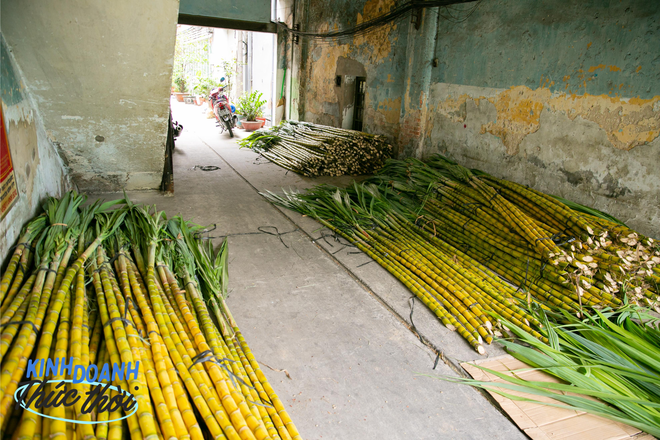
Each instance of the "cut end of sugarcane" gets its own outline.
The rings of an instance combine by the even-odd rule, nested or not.
[[[450,324],[446,324],[445,327],[451,331],[456,331],[456,327],[454,325]]]
[[[476,350],[480,355],[484,355],[486,354],[486,350],[485,349],[482,345],[478,345],[476,348]]]

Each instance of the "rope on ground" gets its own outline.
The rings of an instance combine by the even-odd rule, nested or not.
[[[421,343],[436,353],[436,357],[434,361],[433,368],[431,369],[435,370],[441,358],[444,360],[444,357],[441,352],[439,352],[429,343],[424,339],[416,327],[413,320],[414,305],[416,297],[414,296],[409,298],[410,313],[409,317],[410,321],[411,329],[417,337]]]
[[[191,170],[195,171],[193,170],[199,169],[203,171],[213,171],[218,170],[221,168],[220,167],[212,165],[202,166],[204,165],[196,165],[191,168]]]
[[[301,230],[300,228],[296,228],[290,231],[280,232],[276,226],[265,225],[267,226],[258,226],[258,232],[249,232],[229,234],[215,236],[199,237],[199,239],[208,240],[218,238],[224,238],[237,236],[254,235],[266,234],[278,237],[281,243],[288,249],[290,247],[283,241],[282,236]],[[202,231],[203,233],[208,232],[216,228],[214,224],[214,228],[206,231]],[[275,231],[273,232],[264,229],[268,228],[271,228]]]

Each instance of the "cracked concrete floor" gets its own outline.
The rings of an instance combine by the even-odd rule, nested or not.
[[[289,172],[258,158],[252,151],[242,149],[225,133],[221,135],[213,120],[205,119],[202,108],[173,102],[173,117],[185,126],[174,153],[175,194],[167,196],[154,192],[134,192],[128,194],[134,202],[155,204],[170,215],[180,214],[201,224],[217,224],[213,234],[218,245],[225,235],[229,243],[230,307],[257,359],[305,439],[475,439],[479,438],[512,439],[527,438],[481,394],[470,387],[452,384],[429,376],[440,375],[456,376],[454,370],[441,360],[433,370],[438,352],[454,367],[460,362],[480,357],[456,334],[449,331],[418,301],[415,305],[413,317],[415,328],[436,351],[424,345],[410,329],[410,292],[376,263],[361,265],[370,259],[365,255],[355,254],[330,239],[323,239],[317,223],[298,214],[276,208],[259,195],[258,191],[308,187],[321,182],[343,185],[352,181],[351,177],[308,179]],[[216,165],[220,170],[203,172],[196,165]],[[501,354],[501,349],[492,345],[488,350],[490,356]],[[258,230],[285,234],[278,237]],[[237,130],[239,138],[247,135],[241,130]],[[103,194],[108,200],[116,195]]]

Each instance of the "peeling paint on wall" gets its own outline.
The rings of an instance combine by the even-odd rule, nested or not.
[[[382,114],[387,122],[393,124],[397,123],[399,121],[401,110],[401,97],[394,99],[387,99],[378,103],[378,107],[377,108],[378,112]]]
[[[43,199],[49,196],[59,196],[71,186],[66,169],[54,146],[50,143],[43,127],[40,115],[24,85],[22,74],[6,45],[3,35],[0,31],[0,59],[1,71],[0,80],[3,112],[5,117],[8,141],[13,163],[17,187],[20,195],[14,206],[0,222],[0,266],[3,266],[3,261],[16,241],[23,225],[39,211]]]
[[[657,166],[660,161],[660,136],[631,148],[616,148],[611,140],[612,130],[599,118],[609,113],[623,119],[628,114],[655,112],[650,120],[655,122],[660,105],[658,100],[613,99],[609,97],[575,97],[538,90],[538,94],[531,94],[528,88],[519,98],[543,103],[543,108],[536,120],[517,115],[501,125],[506,129],[515,130],[525,126],[528,133],[518,144],[516,154],[512,154],[504,139],[484,130],[503,120],[503,115],[495,103],[508,102],[515,107],[516,101],[501,98],[519,90],[515,88],[506,90],[438,83],[431,87],[431,102],[435,102],[425,128],[425,147],[420,157],[427,157],[435,152],[447,154],[466,166],[481,169],[491,174],[525,184],[544,192],[558,195],[609,212],[644,234],[660,238],[660,172]],[[592,105],[598,119],[589,114]],[[643,116],[634,123],[639,125],[645,121]],[[519,108],[529,109],[530,104],[526,103]],[[615,109],[606,109],[611,104]]]
[[[563,112],[572,120],[579,118],[594,122],[604,130],[613,147],[623,150],[629,150],[637,146],[651,142],[660,135],[660,96],[649,99],[611,97],[606,95],[595,96],[587,94],[581,95],[558,93],[553,94],[547,87],[532,90],[525,86],[517,86],[504,91],[491,98],[475,97],[464,94],[455,98],[450,97],[436,104],[435,110],[456,122],[465,122],[465,103],[469,100],[474,101],[477,106],[483,99],[493,104],[497,110],[497,119],[481,126],[481,133],[489,133],[501,138],[509,154],[514,155],[518,153],[519,146],[526,136],[538,130],[541,113],[544,109],[556,112]]]
[[[402,154],[423,157],[438,151],[453,155],[461,163],[608,211],[645,233],[660,237],[660,147],[660,72],[655,41],[660,31],[660,3],[656,0],[631,0],[624,2],[537,0],[532,7],[526,0],[488,0],[463,21],[451,20],[431,8],[423,12],[419,30],[406,21],[357,38],[333,42],[303,41],[309,51],[302,61],[304,82],[301,91],[307,121],[337,125],[349,114],[333,84],[337,60],[343,56],[365,66],[367,85],[364,121],[366,131],[392,136]],[[387,11],[391,3],[383,0],[332,1],[309,2],[310,13],[304,30],[345,29]]]
[[[400,98],[402,86],[400,79],[405,66],[402,50],[397,58],[397,48],[400,44],[401,24],[388,24],[368,33],[331,42],[326,41],[304,40],[307,50],[302,62],[304,80],[301,92],[304,102],[305,119],[313,122],[348,127],[352,113],[352,103],[346,100],[355,95],[346,89],[354,86],[346,82],[340,87],[335,86],[335,76],[366,76],[366,87],[363,129],[397,138],[401,105]],[[320,32],[334,29],[350,27],[388,12],[396,3],[392,0],[364,0],[358,3],[347,4],[345,8],[338,9],[336,3],[327,0],[310,5],[309,16],[322,18],[308,21],[307,28]],[[327,10],[334,10],[337,15],[336,20],[328,20]]]
[[[352,44],[356,47],[365,47],[368,51],[368,60],[372,63],[382,63],[391,53],[393,41],[390,39],[392,32],[397,29],[397,25],[393,23],[389,23],[380,27],[374,31],[367,34],[355,36]],[[386,13],[394,6],[395,2],[392,0],[368,0],[365,5],[362,13],[357,15],[357,23],[358,25],[365,21],[373,19]],[[394,37],[395,42],[397,37]]]
[[[509,154],[516,154],[519,146],[523,139],[529,134],[538,130],[540,115],[543,108],[543,102],[535,97],[536,93],[523,86],[521,87],[513,88],[502,93],[495,98],[488,98],[489,102],[493,103],[497,110],[497,122],[482,126],[481,133],[488,132],[501,138]],[[549,93],[549,89],[541,89],[541,92],[545,90]]]

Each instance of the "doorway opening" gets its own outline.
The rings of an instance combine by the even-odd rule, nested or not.
[[[231,142],[235,145],[235,140],[245,136],[241,121],[245,117],[241,113],[240,99],[254,93],[262,93],[261,100],[266,101],[259,116],[265,119],[264,125],[268,126],[273,124],[277,104],[275,83],[276,67],[276,34],[272,33],[179,24],[177,30],[170,104],[172,122],[178,122],[183,125],[182,138],[194,133],[200,136],[204,133],[206,143]],[[223,92],[234,110],[239,122],[232,130],[236,137],[231,140],[224,126],[218,123],[209,100],[209,95],[216,87],[223,87]],[[171,192],[173,188],[173,176],[177,154],[185,153],[175,148],[177,140],[170,145],[169,135],[162,189]]]
[[[365,99],[366,85],[366,77],[356,77],[355,86],[355,101],[354,110],[352,130],[362,131],[363,127],[363,119]]]
[[[178,102],[199,103],[197,98],[206,96],[213,88],[222,86],[230,99],[236,103],[242,95],[256,91],[261,92],[267,101],[263,111],[266,118],[272,120],[273,110],[270,105],[274,102],[275,90],[276,34],[230,29],[184,25],[178,25],[173,71],[172,90]]]

